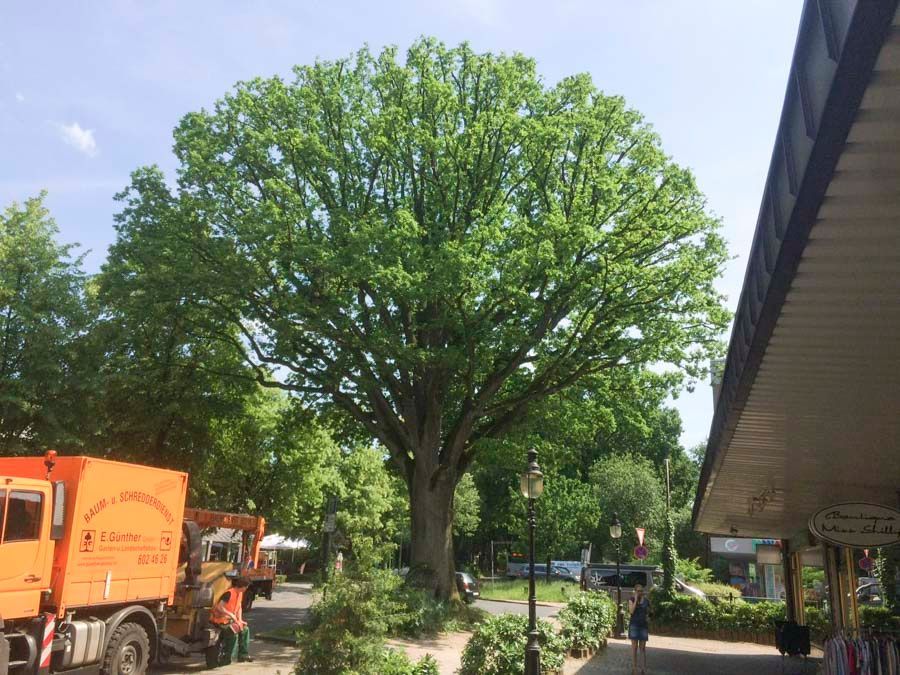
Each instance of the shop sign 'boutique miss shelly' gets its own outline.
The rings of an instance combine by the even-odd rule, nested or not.
[[[838,545],[859,548],[876,548],[900,543],[900,511],[887,506],[860,502],[852,502],[833,505],[818,511],[810,518],[809,527],[812,532],[821,539]]]

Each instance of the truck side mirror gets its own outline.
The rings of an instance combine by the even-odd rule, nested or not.
[[[53,506],[51,526],[50,539],[56,541],[63,539],[65,532],[64,526],[65,522],[65,485],[63,481],[57,481],[53,483]]]

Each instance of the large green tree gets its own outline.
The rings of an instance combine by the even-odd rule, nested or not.
[[[622,99],[601,94],[586,75],[571,76],[550,87],[539,78],[533,61],[520,55],[475,54],[466,44],[451,50],[432,40],[420,40],[400,63],[396,49],[295,68],[295,80],[259,79],[239,85],[211,110],[186,115],[175,132],[175,152],[180,163],[177,194],[157,202],[160,222],[178,222],[182,249],[191,252],[192,265],[184,270],[199,302],[242,332],[238,339],[224,329],[219,337],[244,353],[263,378],[275,369],[273,384],[289,388],[311,400],[339,405],[380,442],[407,483],[411,504],[412,563],[430,570],[436,595],[454,595],[451,508],[455,485],[477,457],[480,440],[497,437],[515,425],[532,403],[569,387],[589,374],[636,364],[664,362],[697,373],[728,317],[713,284],[727,258],[724,243],[690,172],[667,158],[656,135]]]
[[[211,337],[212,330],[226,330],[228,325],[195,301],[194,292],[184,274],[177,272],[194,265],[194,252],[181,246],[177,224],[166,219],[174,210],[162,175],[158,170],[151,169],[134,172],[130,188],[117,196],[123,208],[116,216],[117,237],[96,280],[97,298],[102,314],[91,337],[102,357],[98,398],[96,447],[100,450],[113,449],[119,458],[200,473],[219,443],[214,436],[217,426],[222,433],[257,415],[254,373],[231,346]]]
[[[13,204],[0,214],[0,455],[28,451],[44,447],[78,445],[78,430],[84,417],[84,405],[93,383],[88,369],[84,367],[87,354],[83,344],[91,322],[85,295],[85,281],[79,257],[73,257],[73,246],[57,244],[57,227],[44,206],[43,195],[21,205]]]
[[[536,527],[535,538],[537,559],[571,560],[579,559],[583,542],[592,540],[599,525],[603,525],[600,503],[595,489],[587,483],[560,475],[547,475],[545,479],[544,492],[536,503]],[[528,539],[526,512],[526,501],[516,489],[511,500],[513,518],[509,524],[509,531],[515,533],[517,540],[525,543]]]
[[[597,462],[590,471],[590,480],[594,487],[604,519],[597,535],[601,551],[607,560],[615,559],[615,542],[610,538],[608,526],[614,514],[617,514],[622,525],[622,537],[619,543],[624,560],[631,560],[633,548],[638,544],[635,528],[642,527],[646,530],[646,544],[653,559],[658,559],[662,549],[665,519],[665,491],[653,464],[647,458],[634,454],[623,454],[607,457]]]

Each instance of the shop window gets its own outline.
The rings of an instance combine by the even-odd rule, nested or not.
[[[3,540],[5,542],[35,540],[39,538],[42,508],[42,497],[41,493],[10,491],[8,499],[8,504],[6,510],[6,527]]]

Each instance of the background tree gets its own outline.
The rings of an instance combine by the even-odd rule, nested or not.
[[[98,447],[113,449],[119,459],[143,462],[199,473],[206,465],[216,444],[215,426],[224,429],[258,413],[255,376],[232,347],[209,337],[215,317],[196,300],[183,272],[195,263],[191,251],[181,247],[174,223],[162,217],[171,212],[168,192],[162,174],[153,168],[133,173],[131,187],[117,197],[124,207],[116,217],[117,241],[109,248],[108,257],[97,280],[98,300],[103,315],[93,335],[103,357],[100,368]],[[220,320],[214,327],[223,331],[226,324]]]
[[[545,491],[536,504],[538,514],[535,538],[537,559],[541,561],[551,558],[555,560],[566,560],[579,559],[582,542],[593,538],[603,516],[595,489],[586,483],[559,475],[547,475],[545,479]],[[513,498],[514,512],[509,528],[520,542],[527,542],[526,502],[517,488]]]
[[[406,481],[410,500],[412,561],[431,570],[436,595],[454,595],[451,506],[456,484],[476,459],[480,440],[499,437],[520,420],[530,405],[603,370],[661,361],[698,374],[728,317],[712,284],[725,261],[725,247],[692,176],[665,156],[657,137],[621,99],[602,95],[583,74],[547,87],[536,74],[534,62],[520,55],[475,54],[466,44],[451,50],[429,39],[411,46],[403,65],[392,48],[375,57],[363,49],[353,59],[296,68],[292,84],[273,78],[241,84],[210,111],[186,115],[176,131],[175,152],[180,162],[178,194],[154,201],[155,222],[179,222],[180,249],[192,255],[185,285],[217,319],[208,325],[223,342],[241,350],[262,379],[275,369],[283,376],[269,383],[290,388],[309,401],[339,405],[377,439]],[[216,328],[219,317],[230,322],[231,329]]]
[[[470,474],[466,474],[460,480],[456,488],[453,505],[453,534],[459,537],[470,537],[476,532],[480,523],[480,497],[473,478]]]
[[[14,454],[51,446],[62,447],[79,446],[79,434],[93,379],[85,360],[84,344],[91,320],[85,295],[85,278],[81,268],[81,258],[71,256],[75,247],[56,244],[57,228],[44,206],[42,195],[21,205],[13,204],[0,215],[0,454]]]
[[[210,420],[210,447],[204,462],[191,476],[191,501],[208,508],[231,512],[261,514],[266,516],[268,529],[287,536],[303,537],[315,542],[320,534],[326,496],[341,492],[341,451],[325,429],[281,392],[261,388],[251,397],[240,415]]]
[[[406,499],[402,492],[402,484],[386,468],[384,455],[375,448],[358,448],[342,456],[338,466],[340,482],[337,494],[339,498],[339,509],[337,515],[338,530],[346,539],[353,554],[368,565],[389,560],[396,545],[397,536],[406,523]]]
[[[604,520],[598,530],[597,539],[605,559],[615,560],[615,544],[610,537],[608,526],[614,512],[618,514],[622,527],[621,547],[624,560],[629,560],[638,542],[635,527],[643,527],[646,531],[646,545],[655,558],[659,559],[663,538],[665,497],[664,488],[658,478],[655,466],[647,459],[635,454],[620,454],[601,459],[590,470],[591,482],[595,489]]]

